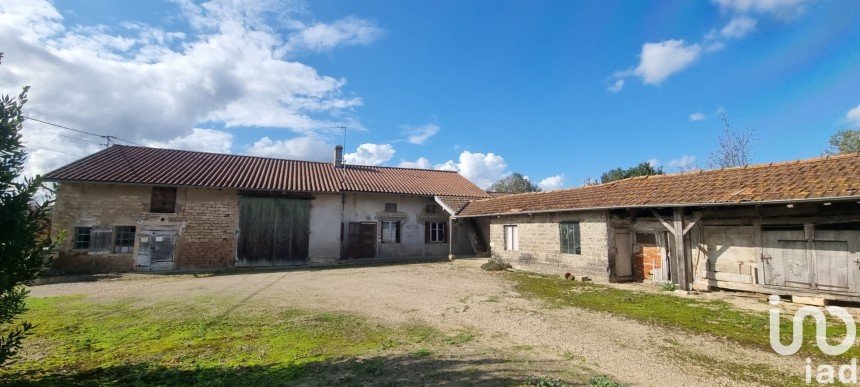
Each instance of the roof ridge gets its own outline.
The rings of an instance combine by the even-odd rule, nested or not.
[[[843,158],[860,157],[860,152],[852,152],[843,154],[827,155],[812,158],[753,164],[745,166],[714,169],[703,169],[661,174],[654,174],[639,176],[635,176],[603,183],[564,188],[547,191],[543,191],[519,193],[515,193],[499,197],[484,198],[476,201],[481,201],[523,196],[532,195],[581,190],[614,185],[622,182],[640,179],[659,178],[664,178],[689,175],[715,173],[724,171],[750,169],[757,169],[783,165],[797,164],[826,161],[826,160]]]
[[[332,162],[292,159],[263,156],[213,152],[205,151],[198,151],[172,148],[152,147],[143,146],[123,145],[118,144],[94,154],[109,150],[116,147],[155,150],[162,150],[178,152],[201,154],[236,157],[284,161],[307,163],[315,164],[332,165]],[[457,171],[447,170],[428,169],[374,165],[350,164],[344,163],[345,166],[350,167],[373,168],[381,168],[407,170],[427,171],[432,172],[457,173]]]

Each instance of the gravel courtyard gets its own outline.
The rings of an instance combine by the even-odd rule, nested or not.
[[[802,359],[781,357],[767,351],[736,345],[723,340],[656,327],[628,319],[583,309],[550,307],[541,301],[521,296],[503,274],[483,271],[479,267],[484,259],[468,259],[451,262],[223,274],[219,275],[162,275],[128,274],[116,280],[38,286],[31,288],[31,296],[85,295],[95,302],[128,299],[144,304],[165,301],[178,296],[205,301],[226,297],[237,300],[230,308],[253,302],[272,308],[293,308],[314,311],[349,312],[388,324],[425,323],[446,332],[473,331],[475,339],[444,356],[462,359],[458,367],[490,367],[489,373],[562,375],[571,371],[606,375],[622,383],[652,385],[729,385],[746,384],[732,368],[750,363],[769,365],[773,370],[798,375],[803,369]],[[484,358],[510,359],[506,366],[488,365]],[[706,355],[711,361],[703,362],[699,355]]]

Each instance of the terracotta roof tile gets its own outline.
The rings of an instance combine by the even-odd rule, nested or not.
[[[704,204],[728,204],[802,200],[806,199],[849,198],[860,197],[860,152],[798,161],[757,165],[744,167],[632,178],[599,185],[545,192],[520,194],[472,201],[457,215],[464,216],[595,208],[619,208],[641,206],[651,206],[655,207]]]
[[[330,163],[302,161],[165,149],[116,145],[48,173],[45,178],[50,181],[69,181],[225,188],[248,190],[301,192],[341,192],[341,180],[344,191],[434,196],[443,195],[483,198],[490,196],[456,172],[371,166],[348,166],[339,170]]]

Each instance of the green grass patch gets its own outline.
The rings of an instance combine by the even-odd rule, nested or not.
[[[349,374],[372,375],[378,371],[383,360],[344,362],[344,359],[386,355],[393,349],[403,347],[405,351],[419,343],[426,346],[443,345],[450,338],[428,326],[385,326],[354,315],[339,313],[318,313],[226,300],[204,302],[192,300],[139,305],[142,301],[133,299],[96,303],[80,296],[29,298],[29,310],[24,317],[36,325],[20,359],[0,370],[0,384],[93,384],[110,385],[143,384],[186,385],[191,384],[244,385],[281,384],[314,375],[323,365],[340,364],[338,369]]]
[[[551,307],[575,307],[604,312],[672,329],[682,329],[689,332],[710,335],[715,337],[728,339],[740,344],[752,346],[770,351],[768,314],[741,310],[723,301],[703,300],[684,298],[669,294],[659,294],[618,289],[609,286],[584,282],[567,281],[557,277],[532,274],[521,272],[511,272],[506,275],[516,283],[516,289],[523,295],[545,300]],[[804,342],[800,354],[816,358],[824,356],[815,345],[815,327],[812,319],[806,319],[804,330]],[[828,326],[827,334],[834,344],[845,337],[845,325],[837,321]],[[785,315],[781,322],[781,338],[783,343],[790,343],[792,331],[791,322]],[[860,357],[860,348],[855,346],[837,358],[844,360]]]

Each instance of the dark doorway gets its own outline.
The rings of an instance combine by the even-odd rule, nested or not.
[[[239,224],[238,259],[237,266],[280,266],[303,265],[307,263],[308,257],[309,223],[309,201],[300,199],[240,197],[239,204],[240,215]]]
[[[374,258],[376,247],[376,223],[370,223],[350,222],[348,226],[348,243],[346,251],[346,258]]]

